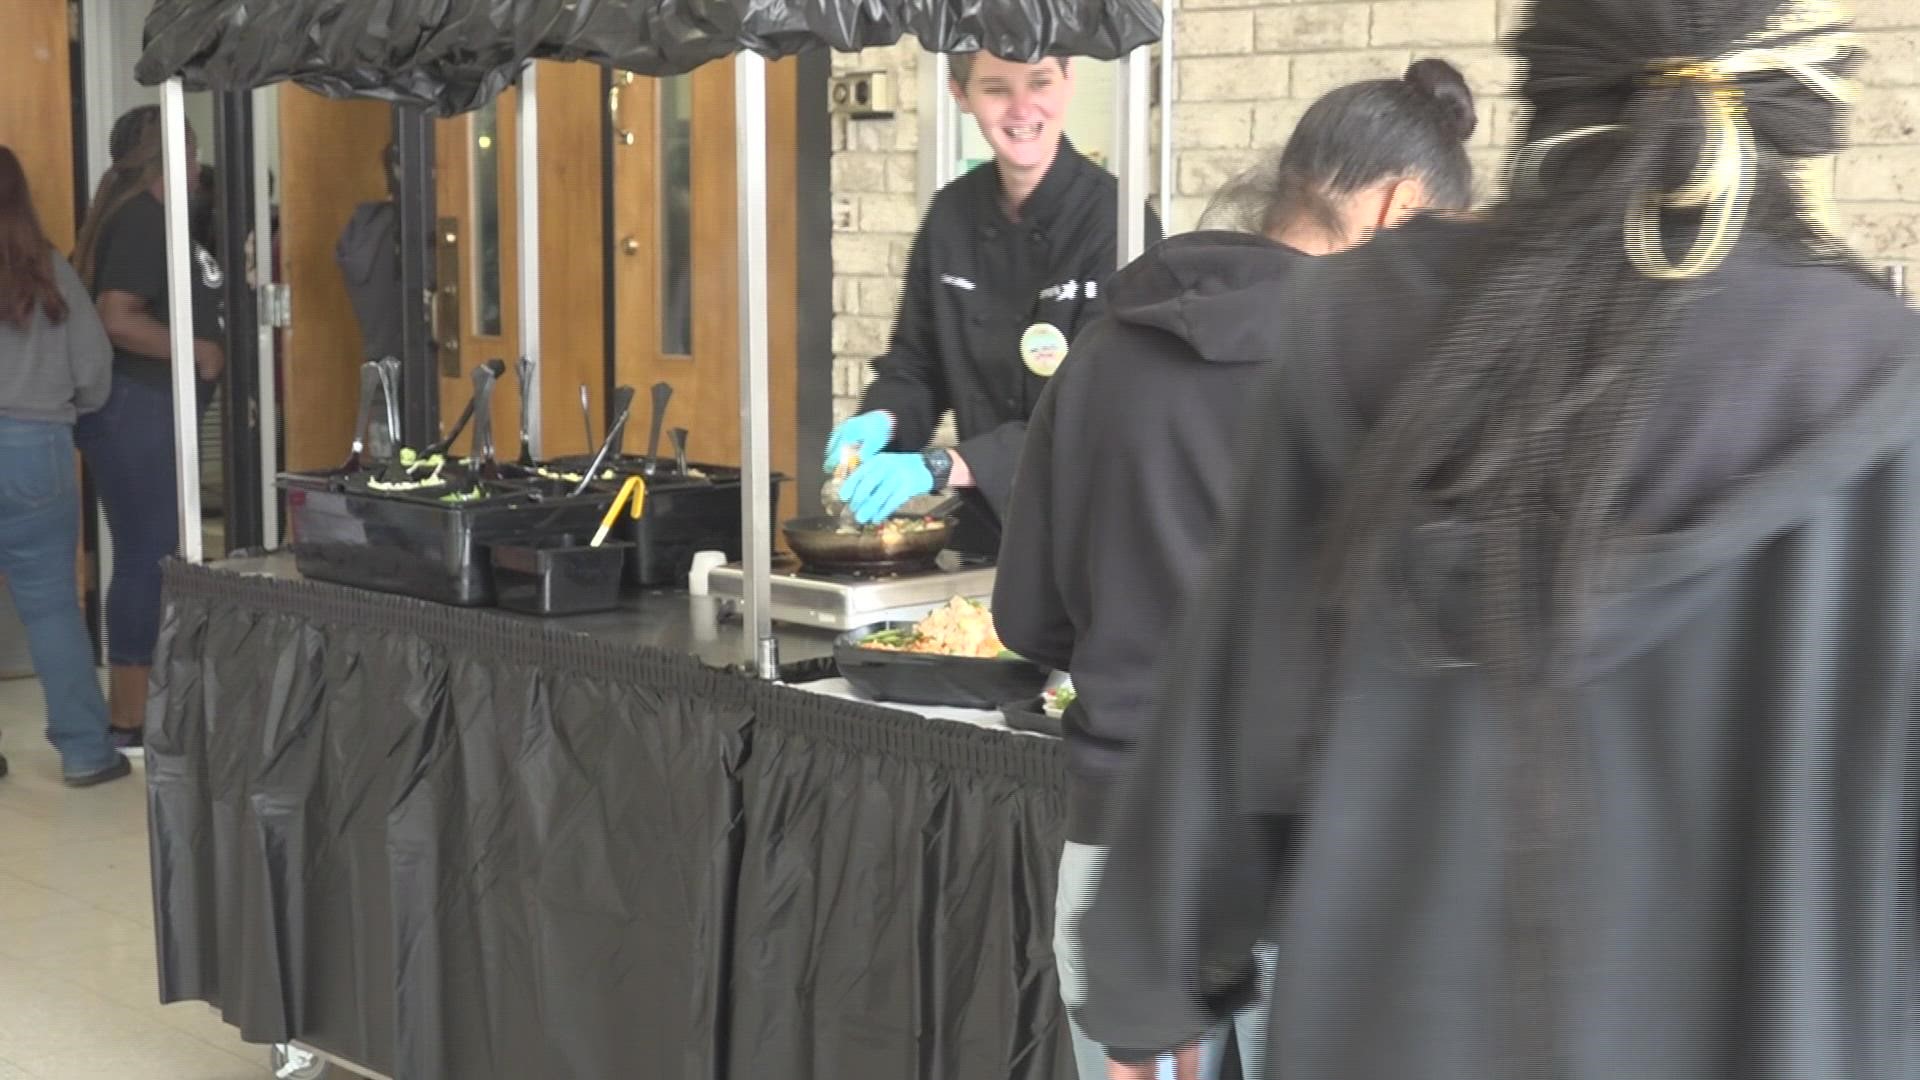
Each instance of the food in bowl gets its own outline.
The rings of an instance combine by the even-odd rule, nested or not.
[[[879,631],[860,640],[859,647],[884,651],[991,659],[1018,658],[1001,643],[994,626],[990,609],[978,602],[964,597],[954,597],[947,605],[935,611],[910,628]]]
[[[541,464],[533,469],[533,474],[544,479],[568,483],[577,483],[584,478],[583,473],[576,471],[559,471]],[[604,468],[598,475],[598,479],[604,481],[611,481],[617,479],[616,473],[611,468]]]
[[[1044,712],[1051,717],[1059,720],[1078,697],[1070,678],[1057,686],[1042,692],[1042,703]]]

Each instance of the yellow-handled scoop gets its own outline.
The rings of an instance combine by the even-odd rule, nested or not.
[[[615,500],[604,517],[589,546],[597,548],[603,544],[624,505],[630,504],[631,517],[638,520],[642,515],[646,490],[644,479],[638,474],[627,477]]]

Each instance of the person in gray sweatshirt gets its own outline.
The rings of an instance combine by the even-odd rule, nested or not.
[[[109,397],[113,351],[87,290],[72,267],[54,249],[38,222],[22,165],[12,150],[0,145],[0,570],[27,631],[30,653],[45,696],[46,734],[60,755],[65,780],[71,786],[89,786],[128,776],[131,763],[110,744],[106,701],[100,687],[78,599],[76,569],[80,508],[73,426],[78,416],[98,409]],[[0,776],[8,769],[0,756]]]

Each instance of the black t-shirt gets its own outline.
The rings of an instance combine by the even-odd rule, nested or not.
[[[106,291],[124,291],[144,301],[149,315],[165,326],[169,322],[166,231],[163,204],[145,191],[128,201],[106,222],[97,241],[93,293],[96,298]],[[224,274],[212,254],[196,242],[192,258],[194,336],[200,340],[225,343]],[[171,387],[167,361],[134,353],[115,346],[113,377],[131,379],[148,385]]]

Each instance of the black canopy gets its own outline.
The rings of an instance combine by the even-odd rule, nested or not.
[[[774,59],[821,46],[843,52],[892,44],[908,33],[933,52],[987,51],[1009,59],[1029,61],[1048,55],[1113,59],[1159,38],[1162,18],[1156,0],[159,0],[145,23],[145,48],[136,77],[149,86],[182,76],[189,89],[250,89],[289,79],[327,95],[370,97],[420,105],[438,116],[477,108],[512,83],[528,59],[586,60],[650,76],[677,75],[746,49]]]

